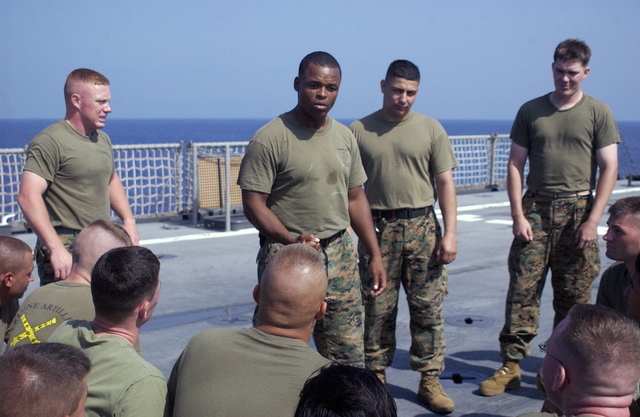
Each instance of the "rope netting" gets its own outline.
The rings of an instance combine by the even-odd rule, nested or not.
[[[17,202],[17,197],[19,190],[20,181],[22,176],[22,168],[24,164],[26,156],[24,149],[17,148],[5,149],[0,150],[0,163],[2,175],[0,179],[0,206],[1,212],[0,225],[5,225],[23,220],[22,213]]]
[[[131,145],[115,145],[113,149],[116,169],[127,193],[134,217],[151,217],[203,210],[223,212],[228,205],[234,209],[242,205],[241,190],[236,184],[241,161],[249,142],[234,142],[188,143],[185,153],[181,142],[176,144]],[[458,190],[486,188],[505,184],[510,141],[507,135],[486,136],[454,136],[450,138],[459,166],[452,173]],[[2,168],[2,176],[0,193],[1,222],[6,224],[12,221],[20,222],[24,219],[16,201],[25,157],[24,149],[0,149],[0,160]],[[187,167],[183,167],[183,154],[186,154]],[[229,177],[227,191],[227,172]]]
[[[114,152],[115,166],[124,188],[127,192],[130,205],[134,216],[139,217],[154,216],[181,212],[184,204],[182,196],[183,179],[182,174],[182,153],[183,143],[174,144],[150,145],[118,145],[113,147]]]

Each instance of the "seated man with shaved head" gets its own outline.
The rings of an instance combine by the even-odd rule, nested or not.
[[[2,340],[8,343],[12,329],[12,324],[17,312],[19,308],[19,299],[22,298],[30,282],[34,280],[32,274],[33,268],[33,257],[30,246],[18,239],[7,236],[0,236],[0,351],[3,345]]]
[[[29,343],[33,344],[46,342],[57,327],[67,320],[93,320],[95,314],[90,285],[92,269],[97,261],[103,254],[112,249],[132,245],[131,239],[123,227],[105,220],[98,220],[85,227],[79,234],[74,245],[72,257],[73,261],[70,275],[65,279],[39,288],[32,292],[22,304],[16,316],[9,342],[10,347]]]
[[[567,317],[558,324],[547,342],[540,345],[541,350],[546,353],[542,367],[545,389],[549,400],[557,412],[567,416],[580,416],[584,415],[610,417],[629,417],[636,383],[640,377],[640,330],[636,323],[610,308],[597,305],[577,304],[570,309]],[[549,413],[529,413],[520,417],[537,417],[554,415]]]
[[[311,374],[329,362],[308,346],[314,321],[321,318],[326,308],[325,298],[327,281],[322,255],[314,249],[303,244],[291,244],[280,249],[267,266],[260,284],[255,287],[253,295],[258,305],[257,322],[254,328],[246,329],[215,328],[203,331],[192,338],[175,364],[168,383],[167,409],[165,415],[172,416],[187,416],[202,415],[232,417],[237,416],[293,416],[302,387]]]

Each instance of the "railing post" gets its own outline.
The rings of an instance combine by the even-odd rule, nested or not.
[[[198,145],[195,143],[193,143],[193,153],[192,157],[193,175],[193,180],[192,203],[192,209],[193,223],[196,227],[198,223],[198,212],[199,190],[199,186],[198,163]]]
[[[489,159],[488,162],[488,173],[489,175],[488,180],[488,184],[487,188],[493,188],[496,186],[495,179],[495,172],[496,150],[497,133],[492,133],[489,138],[487,146],[488,150],[487,149]]]
[[[228,233],[231,229],[231,214],[230,191],[230,144],[226,142],[225,147],[225,229]]]

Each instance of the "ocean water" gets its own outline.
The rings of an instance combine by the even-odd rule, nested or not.
[[[108,118],[104,131],[110,136],[112,143],[116,145],[189,142],[213,142],[248,141],[256,130],[269,121],[269,119],[128,119]],[[44,119],[31,120],[27,119],[0,119],[0,148],[22,148],[42,129],[56,121]],[[622,138],[622,143],[619,147],[619,175],[623,177],[631,173],[640,175],[640,122],[617,121]],[[511,128],[512,120],[439,120],[449,135],[490,135],[491,133],[508,134]],[[354,119],[337,119],[348,126]]]

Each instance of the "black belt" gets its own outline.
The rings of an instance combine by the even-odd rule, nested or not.
[[[427,208],[426,208],[422,208],[412,209],[408,208],[391,210],[371,210],[372,216],[375,220],[377,218],[390,219],[410,219],[421,216],[425,216]]]
[[[346,229],[344,229],[326,238],[322,239],[319,240],[319,245],[323,248],[325,248],[330,244],[342,236],[346,231]],[[267,239],[267,237],[261,234],[259,234],[260,246],[262,246],[266,243]]]
[[[66,227],[60,226],[55,226],[54,229],[58,235],[76,235],[81,231],[79,230],[71,229]]]
[[[557,198],[583,197],[591,194],[591,191],[587,190],[586,191],[568,192],[559,192],[553,193],[555,192],[541,191],[529,190],[533,195],[537,195],[546,197]]]

